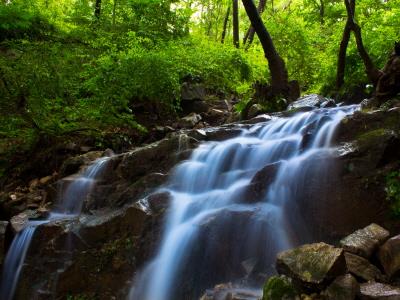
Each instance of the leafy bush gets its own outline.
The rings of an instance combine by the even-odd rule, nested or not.
[[[10,4],[8,5],[0,5],[0,42],[9,39],[23,38],[40,39],[46,36],[55,29],[44,17],[43,17],[37,13],[24,9],[17,5]]]

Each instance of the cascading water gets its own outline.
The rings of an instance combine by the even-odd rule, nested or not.
[[[0,298],[3,300],[12,300],[14,296],[21,270],[33,236],[35,231],[38,226],[56,220],[72,218],[79,215],[84,201],[94,186],[96,179],[100,177],[110,157],[104,157],[97,160],[84,171],[81,175],[69,182],[65,189],[61,186],[57,204],[46,220],[29,221],[26,227],[15,236],[5,258],[1,280],[0,291]]]
[[[162,300],[195,299],[206,288],[222,282],[244,280],[251,284],[251,274],[261,273],[265,276],[272,273],[276,253],[311,239],[308,227],[302,217],[298,202],[301,198],[302,189],[309,179],[310,174],[321,179],[326,175],[327,163],[334,150],[331,145],[335,130],[343,117],[357,110],[357,105],[327,109],[321,109],[297,114],[289,118],[276,118],[263,124],[257,124],[248,129],[243,129],[239,137],[220,142],[210,142],[200,145],[192,154],[191,158],[177,166],[169,182],[161,191],[170,193],[173,200],[167,216],[162,241],[158,252],[153,260],[136,278],[130,294],[130,300]],[[266,190],[260,192],[259,180]],[[254,280],[254,285],[259,287],[260,281]],[[242,268],[246,271],[238,272]]]

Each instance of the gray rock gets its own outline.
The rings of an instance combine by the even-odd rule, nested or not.
[[[369,282],[360,285],[360,299],[363,300],[399,300],[400,298],[400,288],[395,287],[385,284],[374,282]]]
[[[261,299],[261,295],[259,291],[245,288],[238,286],[233,285],[230,283],[225,284],[220,284],[216,286],[211,290],[207,290],[199,300],[257,300]]]
[[[258,115],[263,113],[263,107],[259,104],[253,104],[249,109],[248,114],[248,118],[251,119],[257,116]]]
[[[326,297],[327,300],[352,300],[356,298],[360,291],[360,287],[356,279],[350,274],[345,274],[347,275],[340,276],[336,278],[322,294]]]
[[[311,94],[299,98],[299,99],[295,101],[290,104],[289,105],[287,109],[288,110],[298,109],[306,107],[312,107],[319,108],[327,99],[322,96],[315,94]]]
[[[366,227],[362,229],[358,230],[346,237],[340,241],[341,246],[347,251],[364,257],[369,258],[378,247],[383,243],[384,243],[389,236],[389,232],[385,229],[378,225],[373,223]]]
[[[379,260],[384,269],[385,273],[390,277],[397,273],[400,269],[400,235],[391,238],[384,243],[380,248],[378,254]]]
[[[333,99],[329,99],[325,101],[320,105],[320,108],[325,108],[336,107],[336,104],[334,100]]]
[[[203,84],[199,83],[192,83],[184,82],[181,87],[181,100],[183,101],[187,101],[204,100],[206,93],[205,87]]]
[[[361,278],[366,281],[379,280],[379,281],[383,279],[383,275],[379,269],[375,266],[373,265],[366,259],[357,255],[351,253],[345,252],[345,256],[347,267],[349,272],[358,277]]]
[[[180,119],[178,122],[179,127],[184,128],[192,128],[202,120],[202,118],[199,114],[193,113],[190,114]]]
[[[289,250],[279,253],[277,257],[277,261],[276,265],[278,273],[283,274],[292,278],[302,286],[311,290],[321,290],[327,285],[329,281],[338,276],[344,274],[346,270],[345,259],[343,253],[343,249],[337,248],[325,243],[316,243],[312,244],[307,244],[294,249]]]

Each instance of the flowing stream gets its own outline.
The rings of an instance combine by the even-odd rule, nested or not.
[[[273,266],[277,252],[297,245],[312,240],[307,222],[303,219],[299,203],[303,188],[313,175],[318,182],[328,175],[329,159],[335,149],[332,144],[336,127],[344,117],[358,109],[358,106],[347,106],[300,113],[288,118],[279,118],[244,129],[239,136],[222,142],[209,142],[201,144],[192,154],[190,158],[176,167],[167,185],[161,188],[159,192],[169,192],[172,197],[171,207],[168,211],[161,244],[154,258],[136,277],[129,297],[133,300],[163,300],[196,299],[204,289],[212,287],[218,283],[231,281],[259,287],[262,281],[256,278],[261,274],[263,279],[274,272]]]
[[[56,220],[73,218],[79,215],[84,201],[94,186],[95,182],[102,174],[102,172],[107,164],[109,157],[104,157],[97,160],[91,165],[81,174],[74,178],[66,184],[61,184],[59,189],[60,193],[57,203],[47,219],[41,220],[28,221],[28,225],[15,236],[5,258],[1,280],[0,291],[0,299],[5,300],[12,300],[14,296],[20,274],[33,236],[35,231],[38,226]]]

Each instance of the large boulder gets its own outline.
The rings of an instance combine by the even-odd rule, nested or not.
[[[361,279],[367,281],[384,280],[383,275],[380,270],[366,259],[357,255],[350,253],[345,253],[346,264],[349,272]]]
[[[391,277],[397,273],[400,269],[400,235],[396,235],[398,236],[393,237],[388,240],[380,247],[378,255],[381,264],[386,274]]]
[[[363,300],[396,300],[400,299],[400,288],[394,287],[389,285],[376,282],[367,282],[369,283],[365,283],[361,284],[360,289],[360,299]]]
[[[322,294],[327,300],[351,300],[355,299],[360,292],[360,288],[359,284],[355,278],[351,274],[347,274],[338,277],[334,280]]]
[[[358,230],[346,237],[340,241],[341,246],[347,251],[367,258],[371,257],[371,256],[377,248],[387,240],[390,234],[387,230],[378,225],[373,223],[366,227],[362,229]]]
[[[287,110],[300,110],[304,108],[308,108],[310,107],[314,108],[318,108],[322,105],[321,104],[327,101],[327,99],[322,96],[315,94],[311,94],[299,98],[299,99],[289,104]]]
[[[183,102],[187,102],[199,100],[204,100],[206,95],[206,90],[204,84],[200,83],[198,83],[184,82],[181,87],[181,101]]]
[[[263,287],[263,295],[262,300],[271,300],[292,299],[298,299],[298,292],[289,277],[283,276],[271,276]]]
[[[336,277],[345,273],[346,269],[345,260],[342,249],[334,247],[325,243],[315,243],[313,244],[307,244],[294,249],[287,250],[278,254],[277,259],[276,266],[278,273],[283,274],[292,278],[300,285],[310,290],[321,290],[332,280]]]
[[[215,286],[214,289],[207,290],[199,300],[259,300],[261,296],[259,291],[238,286],[236,286],[230,283],[225,284],[220,284]]]

